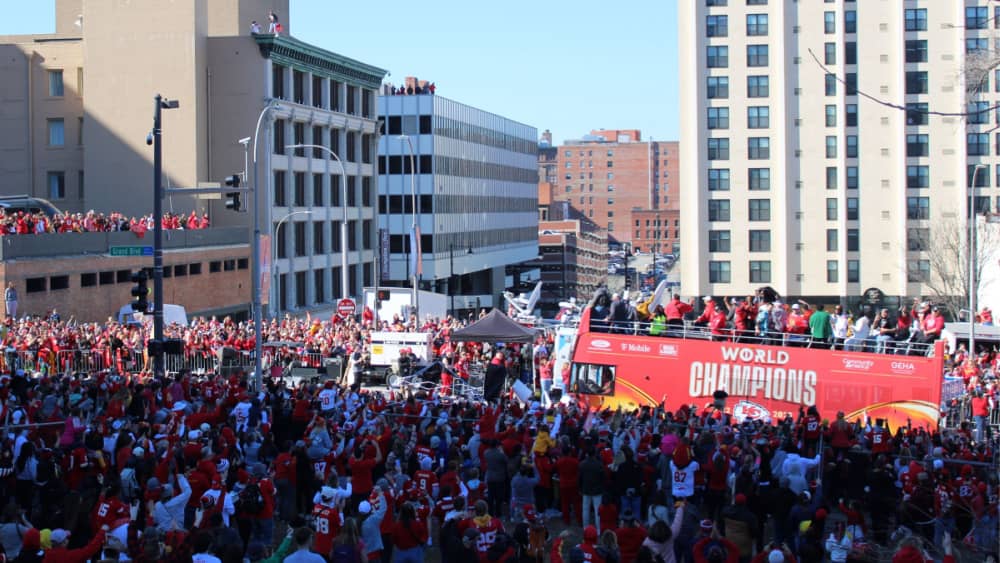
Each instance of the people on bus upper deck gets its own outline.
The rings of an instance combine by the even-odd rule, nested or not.
[[[833,313],[830,317],[830,322],[832,326],[833,346],[835,350],[838,346],[842,346],[847,337],[848,329],[850,325],[850,319],[849,315],[845,313],[841,305],[836,305]]]
[[[618,293],[614,293],[611,298],[610,313],[610,319],[612,326],[612,332],[619,333],[626,332],[628,327],[629,307],[628,303]]]
[[[989,307],[983,307],[983,308],[979,315],[980,323],[985,326],[993,326],[993,322],[992,313]]]
[[[922,321],[920,330],[915,337],[915,341],[925,344],[930,344],[940,338],[944,325],[944,318],[938,306],[936,306],[931,309],[929,314],[925,315]]]
[[[818,304],[815,311],[811,316],[809,322],[810,333],[812,340],[812,347],[827,348],[830,346],[830,340],[832,336],[831,316],[824,309],[823,304]]]
[[[896,327],[896,321],[889,316],[889,312],[887,308],[882,308],[872,327],[872,332],[875,336],[876,346],[876,353],[885,353],[891,342],[895,339]]]
[[[866,313],[862,312],[858,317],[853,326],[853,334],[844,341],[844,349],[847,351],[865,351],[866,342],[869,338],[871,326],[871,321]]]
[[[674,327],[683,325],[683,319],[685,315],[693,310],[694,298],[691,298],[689,302],[685,302],[681,301],[680,295],[675,293],[670,301],[664,309],[667,325]]]
[[[704,296],[702,299],[704,306],[702,313],[695,320],[695,325],[707,325],[711,319],[715,311],[716,307],[714,300],[711,296]]]

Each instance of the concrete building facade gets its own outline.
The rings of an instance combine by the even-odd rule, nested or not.
[[[179,3],[136,3],[93,0],[57,0],[55,34],[0,37],[0,93],[6,104],[0,123],[0,169],[6,174],[2,194],[24,193],[49,199],[64,211],[118,211],[131,215],[144,215],[152,210],[152,150],[147,144],[156,93],[179,102],[180,108],[163,111],[164,186],[192,187],[240,173],[248,184],[258,168],[265,272],[262,282],[271,313],[292,309],[328,308],[343,296],[360,297],[362,287],[374,282],[376,93],[387,71],[293,39],[286,0],[195,0]],[[209,212],[213,226],[248,226],[251,214],[226,211],[222,201],[174,195],[163,207],[176,212]],[[272,10],[281,17],[282,35],[248,33],[253,19],[267,29],[267,13]],[[286,150],[289,144],[318,144],[336,153],[343,165],[322,149]],[[341,282],[341,252],[349,252],[347,288]],[[341,241],[340,222],[348,221],[347,241]],[[253,197],[244,195],[242,208],[249,208]]]
[[[997,150],[990,111],[1000,76],[984,76],[979,89],[962,74],[968,63],[993,48],[998,11],[986,0],[955,2],[921,0],[808,2],[699,0],[679,3],[681,111],[682,234],[684,295],[743,295],[756,286],[771,285],[781,294],[827,303],[855,299],[869,288],[879,288],[894,301],[904,296],[933,295],[937,273],[931,272],[929,254],[945,230],[967,229],[969,188],[975,176],[977,207],[986,210],[997,197]]]
[[[552,202],[566,202],[573,210],[607,230],[609,242],[615,244],[628,243],[638,247],[649,242],[638,241],[632,213],[660,209],[677,209],[679,188],[678,153],[676,142],[642,141],[639,130],[595,130],[581,140],[569,140],[540,156],[539,167],[549,173],[552,169],[551,158],[555,159],[555,174],[548,174],[555,188],[552,194]]]
[[[379,96],[379,113],[384,117],[386,132],[379,140],[379,228],[386,231],[389,247],[384,263],[387,267],[383,281],[408,287],[413,272],[411,262],[411,227],[415,221],[419,228],[422,259],[421,287],[455,295],[455,309],[459,310],[503,305],[501,295],[506,288],[520,288],[522,280],[505,280],[505,267],[538,257],[537,130],[533,127],[433,94]]]

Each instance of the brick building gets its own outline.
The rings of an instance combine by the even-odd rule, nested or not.
[[[676,142],[642,141],[640,130],[593,130],[581,140],[570,140],[555,148],[556,171],[552,196],[553,203],[564,202],[581,215],[608,231],[609,244],[631,243],[638,248],[647,248],[652,237],[646,237],[644,228],[636,235],[634,212],[653,210],[678,210],[679,197],[678,148]],[[539,154],[539,171],[550,169],[549,154]],[[639,219],[644,226],[646,216]]]
[[[539,263],[543,285],[538,306],[544,318],[550,318],[559,311],[558,303],[575,296],[579,302],[585,303],[591,298],[596,289],[605,284],[607,263],[607,232],[585,219],[565,219],[539,222]]]

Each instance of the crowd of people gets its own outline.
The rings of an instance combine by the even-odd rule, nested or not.
[[[507,382],[523,377],[528,347],[450,342],[450,334],[465,323],[455,319],[382,318],[380,330],[432,332],[434,353],[459,377],[467,377],[470,363],[488,363],[486,402],[451,396],[445,381],[432,393],[375,392],[349,375],[362,362],[376,322],[367,309],[358,319],[285,318],[264,324],[264,341],[287,343],[272,357],[276,366],[308,354],[339,355],[351,359],[344,378],[332,374],[294,382],[275,369],[258,390],[245,373],[151,375],[147,367],[110,360],[104,369],[64,370],[55,361],[43,371],[0,370],[1,417],[9,432],[0,449],[1,546],[11,561],[384,561],[616,563],[835,561],[926,561],[958,551],[984,560],[997,552],[996,437],[968,422],[948,429],[889,427],[881,420],[846,420],[842,413],[821,413],[811,406],[793,417],[770,423],[732,420],[721,397],[713,407],[666,403],[629,410],[590,410],[569,400],[549,401],[553,380],[550,335],[532,345],[543,393],[520,401],[490,379],[491,372]],[[10,321],[0,329],[5,348],[41,351],[143,349],[147,336],[143,325],[74,322],[53,318]],[[253,350],[253,325],[225,319],[196,319],[190,326],[167,329],[192,353],[214,354],[220,347]],[[989,409],[998,402],[992,365],[983,365],[966,383]]]
[[[0,235],[21,235],[55,233],[107,232],[130,231],[140,236],[154,227],[153,216],[129,217],[119,212],[99,213],[91,210],[86,213],[61,212],[50,216],[43,212],[32,213],[21,210],[16,211],[0,209]],[[194,210],[187,215],[164,212],[161,224],[164,230],[191,230],[206,229],[210,227],[210,221],[207,213],[199,216]]]

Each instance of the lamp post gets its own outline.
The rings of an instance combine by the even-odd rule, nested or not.
[[[341,270],[342,298],[346,298],[349,294],[348,283],[348,261],[347,257],[348,233],[347,226],[348,220],[347,205],[346,174],[346,170],[343,163],[336,153],[325,146],[312,144],[293,144],[286,145],[286,149],[310,148],[324,151],[337,161],[341,169],[340,182],[341,180],[341,192],[343,213],[340,231],[341,233]]]
[[[254,368],[254,378],[255,386],[258,391],[262,388],[262,321],[261,268],[260,245],[261,239],[260,220],[262,199],[259,187],[259,171],[257,163],[257,142],[262,122],[267,114],[273,110],[280,109],[280,105],[272,101],[261,110],[254,130],[253,143],[253,211],[252,227],[253,231],[252,244],[252,294],[255,339]]]
[[[271,263],[274,270],[272,277],[273,279],[272,283],[276,290],[277,302],[272,308],[272,310],[280,306],[281,293],[278,282],[279,276],[276,259],[277,257],[277,246],[280,233],[280,229],[284,222],[293,216],[302,214],[305,215],[312,215],[312,210],[301,210],[288,213],[280,219],[275,227],[275,231],[272,240],[272,258]]]
[[[454,269],[454,245],[449,243],[449,259],[450,273],[448,283],[448,294],[450,301],[450,311],[452,316],[455,316],[454,292],[452,284],[453,284],[455,278]],[[466,251],[466,255],[471,255],[473,252],[470,246]]]
[[[979,171],[988,167],[982,164],[977,164],[974,168],[971,185],[969,189],[969,239],[968,262],[968,279],[969,289],[968,302],[970,323],[969,350],[971,356],[975,361],[977,357],[975,345],[975,326],[976,304],[976,276],[975,267],[976,261],[975,257],[977,238],[976,212],[974,198],[977,178]]]
[[[153,319],[153,339],[161,344],[161,349],[153,356],[153,363],[154,373],[158,376],[164,376],[164,360],[162,347],[163,339],[163,263],[162,240],[162,201],[163,197],[162,172],[162,144],[161,113],[162,109],[175,109],[179,107],[179,102],[175,100],[168,100],[157,94],[154,99],[154,125],[147,142],[152,142],[154,151],[153,160],[154,189],[153,216],[154,224],[153,285],[154,300]]]
[[[412,214],[411,237],[417,237],[417,217],[418,213],[415,180],[416,171],[413,145],[410,136],[406,135],[399,135],[400,140],[406,139],[409,150],[411,173],[411,196]],[[413,257],[414,265],[412,275],[412,299],[414,311],[418,314],[419,320],[419,296],[418,281],[417,262],[419,256]],[[418,250],[420,241],[411,242],[411,248]]]

